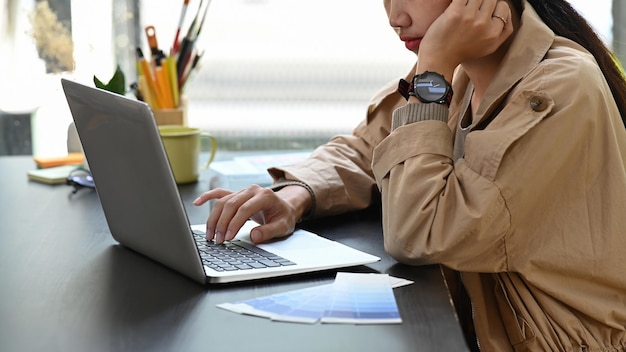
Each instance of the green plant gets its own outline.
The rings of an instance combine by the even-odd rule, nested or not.
[[[119,65],[118,65],[114,74],[112,78],[107,82],[109,83],[104,83],[94,75],[93,79],[96,87],[112,92],[122,95],[125,95],[126,89],[125,76],[121,69]]]

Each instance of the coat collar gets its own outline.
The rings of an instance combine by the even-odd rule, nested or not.
[[[555,40],[555,34],[540,18],[532,6],[523,0],[524,9],[521,18],[521,24],[501,65],[486,93],[474,119],[476,121],[481,121],[495,112],[511,89],[525,76],[544,59]],[[454,106],[459,107],[466,90],[469,84],[469,77],[460,66],[455,76],[454,84],[455,92],[462,93],[457,95],[458,103]],[[452,116],[456,111],[451,111]]]
[[[501,67],[487,91],[482,103],[474,120],[480,121],[494,112],[498,107],[511,89],[539,63],[543,60],[555,39],[555,33],[545,25],[531,5],[523,0],[523,12],[521,18],[521,24],[502,63]],[[455,92],[455,97],[451,106],[450,117],[456,119],[466,91],[470,83],[469,78],[463,69],[458,67],[454,77],[453,88]],[[398,80],[387,83],[370,101],[369,112],[373,112],[385,99],[397,93]],[[407,82],[415,74],[416,66],[415,64],[404,78]]]

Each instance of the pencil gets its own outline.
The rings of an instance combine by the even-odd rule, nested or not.
[[[158,105],[155,100],[153,94],[150,90],[147,83],[146,78],[144,75],[138,77],[138,89],[142,97],[144,102],[145,102],[154,110],[159,109]]]
[[[171,55],[166,57],[165,66],[167,71],[172,94],[173,103],[174,107],[178,107],[180,103],[180,96],[179,85],[176,68],[176,59]]]
[[[155,100],[157,108],[163,108],[163,99],[157,86],[154,78],[152,72],[150,65],[145,58],[140,48],[136,49],[137,60],[141,68],[140,75],[145,78],[148,88],[150,96]]]
[[[160,89],[163,100],[163,108],[169,109],[174,108],[168,71],[163,67],[163,63],[162,60],[157,63],[155,74],[158,89]]]

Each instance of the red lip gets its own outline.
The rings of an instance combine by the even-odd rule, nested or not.
[[[400,38],[405,44],[406,48],[411,51],[416,52],[419,47],[421,43],[422,38],[411,37],[407,36],[402,36],[401,34]]]

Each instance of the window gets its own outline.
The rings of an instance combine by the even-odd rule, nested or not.
[[[414,62],[414,55],[407,51],[389,26],[381,0],[212,0],[196,47],[204,52],[199,69],[186,86],[185,94],[189,102],[188,123],[211,132],[220,139],[220,149],[248,149],[311,148],[324,142],[336,133],[348,133],[364,118],[368,101],[381,86],[408,73]],[[134,80],[134,52],[137,45],[148,51],[143,28],[154,24],[161,49],[169,51],[178,22],[183,1],[121,0],[78,1],[66,0],[47,0],[53,3],[71,4],[71,19],[76,67],[69,77],[91,85],[93,75],[104,78],[112,74],[117,63],[124,69],[129,84]],[[46,0],[0,0],[0,51],[12,54],[0,56],[1,67],[7,67],[0,90],[0,110],[9,111],[39,110],[51,100],[59,105],[65,104],[59,83],[45,79],[47,75],[33,44],[28,16],[35,3]],[[44,118],[37,117],[33,129],[33,152],[62,153],[65,147],[67,126],[71,120],[69,111],[50,113]],[[588,18],[607,43],[611,43],[611,0],[571,0],[572,4]],[[183,33],[201,0],[191,0]]]
[[[201,69],[186,89],[186,95],[190,101],[189,124],[203,127],[220,137],[222,147],[236,148],[306,148],[323,143],[331,136],[338,133],[349,133],[364,117],[367,102],[381,86],[408,73],[415,60],[414,55],[406,50],[388,23],[382,0],[213,0],[210,4],[206,21],[197,46],[204,51]],[[143,0],[140,7],[142,25],[152,24],[156,26],[162,47],[172,42],[181,6],[175,2],[157,6],[151,1]],[[611,0],[599,0],[592,4],[584,0],[576,0],[571,3],[588,16],[600,34],[610,43],[611,22],[605,19],[610,16]],[[199,5],[192,0],[189,5],[191,11]]]
[[[213,0],[196,48],[204,51],[200,69],[185,89],[189,103],[189,123],[204,128],[219,136],[222,147],[239,148],[290,148],[309,147],[323,143],[333,134],[348,133],[363,119],[369,99],[384,84],[406,74],[414,62],[414,55],[405,49],[389,25],[380,0],[320,0],[314,1],[285,0]],[[160,46],[172,44],[181,4],[171,2],[167,5],[154,6],[151,1],[142,1],[140,8],[142,25],[155,25]],[[188,13],[196,10],[198,2],[190,1]],[[142,38],[145,53],[147,41]]]

